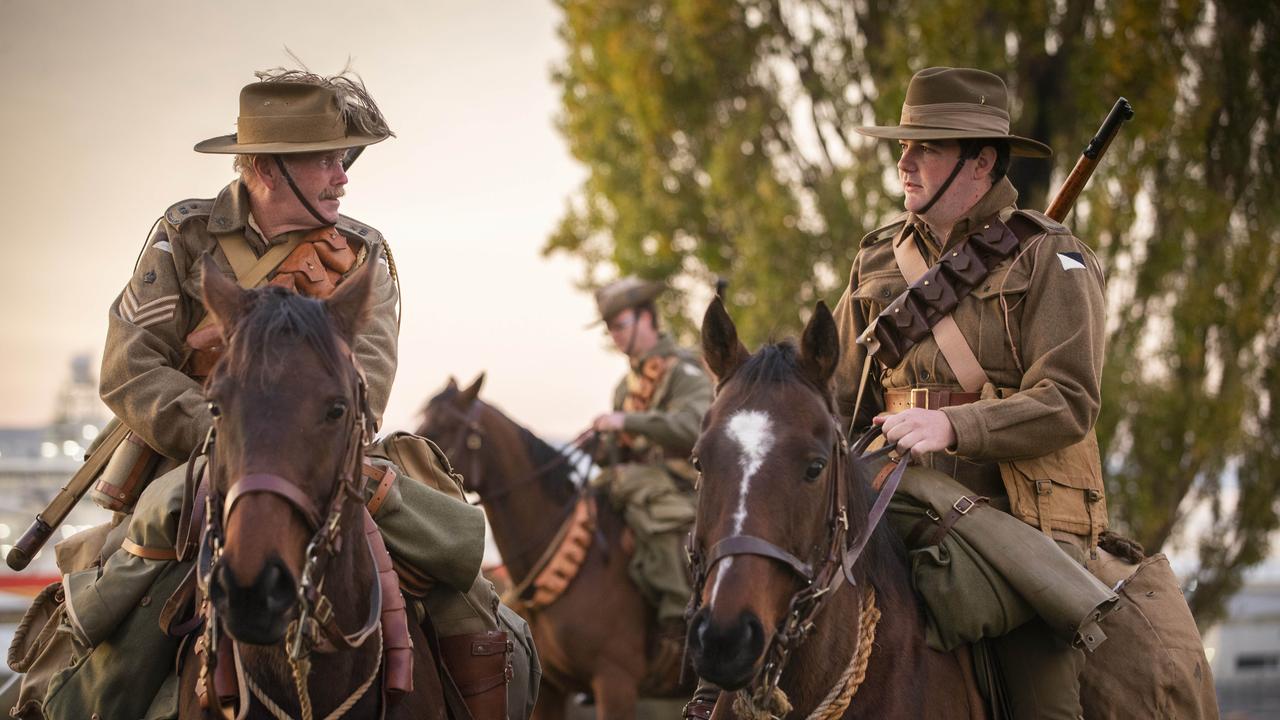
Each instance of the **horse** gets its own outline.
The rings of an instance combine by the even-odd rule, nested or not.
[[[860,454],[870,436],[848,449],[839,427],[830,385],[839,355],[839,338],[831,312],[819,302],[797,346],[790,342],[771,344],[751,355],[738,339],[734,324],[718,298],[709,305],[702,327],[703,353],[719,387],[693,454],[701,488],[691,551],[694,557],[696,610],[690,623],[688,645],[698,675],[735,694],[732,702],[718,702],[711,718],[984,718],[990,710],[977,688],[967,646],[946,654],[926,647],[923,605],[910,584],[904,546],[887,524],[877,524],[907,464],[904,457],[894,471],[871,481]],[[1135,710],[1169,717],[1218,717],[1213,685],[1196,626],[1163,555],[1147,557],[1134,541],[1107,531],[1099,540],[1099,565],[1089,568],[1119,591],[1121,611],[1108,616],[1104,626],[1115,638],[1088,655],[1080,678],[1083,715],[1092,718],[1130,717]]]
[[[868,526],[874,503],[865,469],[850,456],[838,423],[829,385],[839,357],[839,337],[831,312],[820,302],[804,330],[799,346],[788,342],[767,345],[753,355],[740,342],[734,325],[718,298],[708,307],[702,329],[702,351],[719,389],[693,453],[700,476],[700,496],[693,536],[696,611],[690,622],[688,645],[697,674],[727,691],[739,691],[732,706],[722,698],[711,717],[958,718],[982,717],[981,703],[969,692],[962,658],[926,647],[924,617],[907,575],[904,550],[886,525]],[[854,532],[865,545],[855,561],[845,562],[846,535]]]
[[[592,507],[594,535],[577,571],[555,600],[539,608],[523,610],[532,630],[545,674],[533,716],[537,720],[563,719],[568,692],[591,692],[600,718],[633,718],[639,698],[655,669],[650,657],[655,640],[655,616],[629,577],[624,522],[606,501],[581,506],[582,492],[572,478],[574,461],[478,397],[485,377],[482,373],[471,385],[462,390],[453,379],[423,407],[423,422],[416,432],[439,442],[464,478],[467,489],[478,495],[492,526],[494,539],[516,590],[524,589],[575,510]],[[666,676],[663,691],[672,696],[693,687]]]
[[[180,718],[207,717],[197,701],[197,688],[204,692],[211,716],[224,717],[223,678],[238,676],[238,695],[244,717],[371,717],[444,719],[450,717],[429,640],[414,622],[407,625],[412,648],[412,690],[384,699],[384,686],[392,683],[388,654],[406,651],[378,621],[385,608],[404,607],[397,587],[379,581],[380,538],[365,510],[361,480],[362,449],[374,430],[362,376],[352,352],[372,284],[372,258],[327,300],[314,300],[277,287],[244,291],[224,276],[206,255],[203,279],[204,302],[223,330],[227,350],[208,379],[205,392],[214,421],[207,445],[207,511],[195,567],[206,610],[198,651],[189,643],[182,662]],[[403,675],[394,683],[405,691]]]

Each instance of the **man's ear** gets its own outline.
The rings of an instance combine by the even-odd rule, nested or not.
[[[274,190],[277,183],[281,180],[274,156],[263,154],[251,155],[250,170],[256,177],[258,182],[267,188]]]
[[[973,166],[974,179],[990,178],[993,172],[997,157],[996,151],[991,145],[983,146],[974,161]]]

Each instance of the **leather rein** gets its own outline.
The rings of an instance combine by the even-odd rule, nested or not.
[[[692,616],[701,606],[703,590],[711,570],[722,560],[737,555],[753,555],[768,558],[784,565],[803,581],[803,586],[791,597],[786,614],[765,651],[763,666],[752,683],[753,693],[770,693],[776,688],[790,656],[816,628],[814,619],[825,604],[844,583],[857,588],[855,565],[884,515],[908,465],[910,456],[904,454],[884,483],[858,534],[850,538],[848,507],[851,476],[846,477],[846,465],[851,455],[862,461],[873,460],[892,451],[894,446],[890,445],[870,453],[864,451],[881,432],[878,426],[870,429],[850,447],[841,432],[831,454],[833,459],[826,472],[829,482],[827,509],[828,542],[817,563],[805,561],[769,540],[751,535],[734,535],[719,539],[705,555],[695,541],[696,532],[690,535],[690,554],[694,585],[688,616]]]
[[[377,432],[369,406],[366,376],[350,347],[339,338],[335,341],[352,366],[355,378],[356,396],[338,474],[330,497],[322,506],[296,484],[276,474],[251,473],[235,481],[225,495],[215,485],[217,454],[215,450],[218,422],[217,414],[204,442],[188,463],[189,484],[197,456],[207,456],[203,481],[207,486],[203,525],[197,558],[196,577],[201,594],[208,599],[211,580],[221,566],[226,527],[239,501],[252,494],[263,493],[279,497],[304,519],[312,534],[305,551],[305,561],[297,592],[297,618],[291,622],[285,636],[288,660],[294,676],[304,716],[311,717],[306,681],[311,651],[329,652],[359,648],[380,629],[382,597],[380,582],[370,582],[369,613],[363,625],[352,632],[344,632],[336,620],[333,604],[324,591],[325,572],[330,560],[342,550],[342,516],[350,505],[364,505],[361,477],[362,449]],[[200,672],[206,683],[211,709],[222,710],[220,698],[212,685],[217,659],[217,645],[223,632],[212,603],[206,603],[205,642],[205,662]]]

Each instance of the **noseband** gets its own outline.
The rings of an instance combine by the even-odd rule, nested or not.
[[[765,651],[765,661],[753,684],[762,692],[769,693],[776,688],[789,657],[815,629],[814,619],[824,604],[844,582],[856,588],[855,565],[884,514],[905,472],[910,456],[904,455],[885,482],[857,536],[850,539],[848,512],[849,489],[844,466],[851,454],[862,461],[872,460],[893,451],[892,444],[868,454],[865,449],[881,432],[878,426],[868,431],[850,448],[841,432],[832,451],[832,462],[828,468],[827,531],[829,541],[817,564],[803,561],[771,541],[753,535],[734,535],[720,539],[704,557],[696,542],[696,531],[690,535],[690,557],[694,578],[694,591],[690,599],[689,618],[700,609],[704,586],[711,571],[721,560],[738,555],[752,555],[768,558],[784,565],[803,581],[803,586],[790,598],[786,614]]]

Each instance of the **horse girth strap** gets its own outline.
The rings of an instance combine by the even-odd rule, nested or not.
[[[709,570],[721,559],[737,555],[755,555],[777,560],[788,566],[806,581],[812,581],[814,577],[811,565],[801,560],[794,555],[772,543],[759,537],[748,535],[734,535],[722,539],[712,547],[706,559],[706,566]]]
[[[907,268],[902,268],[910,286],[873,319],[868,329],[856,339],[886,367],[897,367],[909,350],[924,339],[945,318],[949,317],[960,301],[988,276],[993,268],[1014,253],[1020,245],[1019,237],[1002,221],[994,219],[944,254],[940,261],[913,280]],[[913,229],[907,228],[894,239],[895,259],[899,253],[899,245],[914,245]]]

